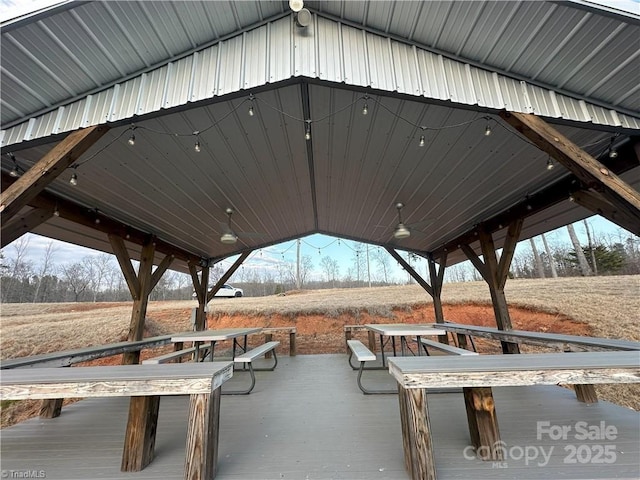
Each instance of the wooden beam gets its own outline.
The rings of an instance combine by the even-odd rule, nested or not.
[[[433,300],[434,312],[436,323],[445,323],[441,297],[446,260],[446,253],[442,259],[441,257],[438,265],[432,255],[427,255],[427,258],[433,294]],[[438,337],[440,342],[448,344],[448,339],[446,335]]]
[[[508,230],[505,240],[498,268],[498,279],[500,288],[504,289],[515,250],[517,243],[518,243],[524,220],[521,217],[510,224]]]
[[[51,210],[40,208],[35,208],[22,215],[16,216],[6,223],[2,223],[1,234],[1,249],[24,234],[32,230],[53,216],[53,211]]]
[[[461,244],[460,248],[467,257],[478,271],[486,282],[489,283],[490,281],[490,275],[486,266],[475,252],[469,245],[465,244]]]
[[[204,303],[204,299],[203,290],[201,286],[201,282],[199,276],[198,278],[198,273],[196,265],[189,263],[189,270],[197,300],[200,304]]]
[[[108,237],[117,260],[119,264],[133,300],[136,301],[140,299],[141,293],[139,280],[131,262],[129,254],[122,238],[115,235],[109,235]]]
[[[138,299],[134,300],[128,336],[128,341],[137,341],[143,339],[145,321],[149,295],[151,291],[151,273],[155,251],[155,243],[150,240],[143,248],[137,276],[140,287],[140,294]],[[126,353],[123,356],[123,365],[139,364],[140,351]]]
[[[505,111],[500,113],[500,116],[531,142],[544,151],[570,171],[585,185],[599,191],[616,208],[640,222],[640,193],[627,184],[608,168],[572,142],[542,119],[536,115]]]
[[[616,224],[640,237],[640,222],[635,218],[618,209],[609,202],[598,192],[581,190],[572,193],[573,200],[580,205],[606,218]]]
[[[82,155],[89,148],[110,129],[105,124],[86,128],[72,132],[36,163],[12,185],[0,194],[0,220],[3,224],[12,218],[32,199],[40,193],[68,167],[78,160]]]
[[[403,268],[411,275],[422,288],[426,290],[428,294],[432,297],[434,296],[433,288],[400,256],[392,247],[385,246],[385,248],[394,259],[400,263]]]
[[[207,322],[206,309],[207,301],[202,301],[204,302],[200,302],[196,311],[196,316],[195,329],[199,331],[201,330],[205,330],[207,326]],[[207,299],[207,289],[209,284],[210,268],[207,266],[202,268],[201,277],[200,294],[197,298]]]
[[[215,294],[227,281],[240,266],[249,255],[250,255],[251,251],[247,251],[242,253],[229,269],[219,280],[211,289],[207,294],[206,301],[205,303],[209,303]]]
[[[156,268],[153,273],[151,278],[151,282],[150,291],[152,291],[175,258],[173,255],[167,255]]]

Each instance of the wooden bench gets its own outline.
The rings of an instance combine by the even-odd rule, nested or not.
[[[398,392],[395,390],[375,390],[366,388],[362,384],[362,375],[365,368],[365,363],[369,361],[375,361],[377,358],[375,354],[370,350],[359,340],[350,339],[346,341],[349,349],[349,364],[353,367],[351,360],[354,355],[360,363],[358,370],[357,385],[364,394],[394,394]],[[383,367],[373,367],[372,369],[380,370]]]
[[[175,360],[180,363],[184,357],[188,356],[192,357],[196,351],[196,347],[188,347],[190,348],[176,350],[159,356],[143,360],[141,364],[158,364],[169,363]]]
[[[264,334],[264,339],[265,343],[271,342],[273,339],[273,333],[289,333],[289,356],[296,356],[296,335],[297,331],[296,327],[269,327],[261,329]],[[271,352],[266,353],[266,358],[270,358]]]
[[[631,351],[640,351],[640,342],[624,340],[581,336],[519,330],[500,330],[495,328],[445,322],[444,323],[433,324],[438,327],[460,335],[469,335],[514,343],[519,343],[554,348],[564,351],[573,351],[577,350],[586,351],[610,351],[614,350]]]
[[[502,460],[503,451],[491,388],[497,386],[549,385],[565,384],[580,385],[591,384],[640,383],[640,351],[612,351],[607,352],[549,353],[536,354],[502,355],[407,357],[389,358],[389,370],[398,383],[400,413],[402,426],[406,468],[413,480],[431,480],[436,478],[426,389],[437,388],[462,387],[464,397],[471,440],[479,458],[486,460]]]
[[[221,385],[233,376],[233,364],[229,362],[210,362],[155,365],[96,366],[70,368],[36,368],[4,371],[0,379],[0,400],[9,400],[120,396],[131,397],[121,467],[121,471],[141,471],[153,460],[160,398],[165,395],[190,395],[190,403],[186,446],[185,479],[210,480],[215,476],[218,450],[219,414]]]
[[[234,395],[249,394],[253,389],[256,382],[254,371],[273,371],[277,365],[277,357],[275,349],[279,344],[279,341],[271,341],[257,347],[240,355],[236,356],[233,360],[235,364],[241,364],[248,366],[251,379],[251,383],[247,389],[228,391],[224,391],[223,394],[228,395]],[[266,359],[266,354],[272,352],[274,361],[273,366],[265,368],[253,368],[253,361],[254,360],[264,355]]]
[[[425,353],[429,354],[427,347],[440,351],[447,354],[454,355],[478,355],[478,353],[476,352],[446,344],[422,337],[421,336],[420,342],[424,349]]]

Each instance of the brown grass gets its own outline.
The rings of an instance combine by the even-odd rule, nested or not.
[[[420,323],[433,321],[431,298],[417,285],[378,288],[346,289],[292,292],[284,296],[277,296],[234,299],[216,299],[209,304],[209,327],[249,325],[275,326],[292,324],[298,327],[298,353],[342,352],[343,348],[342,325],[382,322],[403,322]],[[640,341],[640,276],[621,276],[617,277],[573,278],[538,280],[512,280],[507,282],[506,293],[514,328],[625,339]],[[4,359],[126,340],[131,312],[131,302],[117,303],[3,304],[0,313],[0,356]],[[488,288],[483,281],[444,285],[442,297],[445,304],[445,317],[450,321],[495,326]],[[197,305],[195,301],[151,302],[147,311],[146,336],[189,330],[191,309]],[[600,397],[640,411],[640,386],[597,386]],[[2,408],[3,425],[14,422],[16,407]],[[484,353],[499,351],[496,342],[479,342]],[[283,348],[289,348],[283,336]],[[118,362],[115,358],[104,362]]]

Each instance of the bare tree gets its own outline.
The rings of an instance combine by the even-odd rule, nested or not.
[[[328,256],[325,256],[321,259],[320,266],[325,277],[325,282],[331,282],[333,287],[335,288],[335,282],[339,275],[339,265],[337,261]]]
[[[588,242],[588,246],[592,262],[591,267],[592,265],[594,275],[598,276],[598,271],[596,259],[594,246],[591,235],[589,225],[586,219],[583,221],[585,228]]]
[[[81,296],[89,286],[91,282],[91,272],[86,262],[76,262],[76,263],[64,265],[61,268],[64,280],[68,284],[74,295],[74,301],[78,302]]]
[[[44,254],[42,263],[39,271],[36,285],[33,298],[33,303],[36,303],[38,301],[38,297],[44,278],[49,274],[52,269],[54,260],[52,259],[56,249],[52,240],[47,245]]]
[[[541,234],[542,239],[550,266],[551,274],[552,278],[557,278],[558,276],[554,258],[550,249],[548,243],[544,234]]]
[[[102,290],[105,279],[108,278],[110,270],[114,268],[112,261],[113,256],[108,254],[101,254],[99,255],[91,256],[86,258],[87,267],[91,273],[91,281],[90,283],[93,294],[93,302],[96,303],[98,293]]]
[[[378,267],[378,270],[381,275],[383,280],[385,284],[389,284],[389,274],[391,265],[390,261],[391,257],[388,253],[380,248],[376,248],[372,256]]]
[[[588,276],[592,275],[592,272],[587,261],[574,229],[572,223],[567,226],[568,233],[574,248],[580,271],[583,276]]]
[[[9,301],[22,303],[24,299],[25,288],[19,284],[24,280],[28,280],[32,273],[33,269],[31,263],[25,260],[28,251],[29,243],[29,236],[22,236],[11,244],[14,250],[14,255],[13,259],[10,263],[8,268],[10,277],[7,285],[2,289],[3,293],[3,301]]]
[[[530,243],[532,250],[534,258],[538,278],[545,278],[544,266],[538,252],[537,247],[533,238],[530,238]]]

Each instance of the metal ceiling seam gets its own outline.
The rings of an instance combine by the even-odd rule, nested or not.
[[[351,71],[356,75],[348,83],[358,86],[371,87],[392,92],[398,89],[400,83],[408,83],[407,88],[401,88],[402,92],[412,94],[411,70],[421,73],[420,79],[423,86],[431,79],[440,77],[436,84],[439,93],[423,92],[434,98],[443,99],[443,87],[447,93],[447,100],[474,105],[490,101],[478,102],[478,95],[465,95],[473,82],[486,83],[486,76],[481,69],[421,50],[418,59],[422,56],[427,62],[429,71],[425,72],[419,65],[407,65],[414,57],[409,52],[415,47],[404,44],[392,43],[390,39],[363,33],[366,61],[364,65],[369,72],[369,79],[363,81],[363,72]],[[214,77],[217,84],[214,92],[201,92],[201,96],[209,98],[228,93],[243,91],[237,70],[246,70],[246,65],[258,57],[264,57],[263,53],[267,50],[266,37],[261,30],[264,26],[250,32],[256,38],[261,36],[263,48],[256,52],[248,52],[242,38],[248,33],[218,44],[196,54],[142,74],[140,87],[137,93],[139,99],[136,114],[141,115],[161,110],[165,105],[158,105],[158,99],[167,98],[165,87],[187,77],[194,81],[192,69],[187,73],[183,65],[202,57],[208,51],[216,53],[216,69]],[[501,93],[510,92],[504,105],[491,104],[490,108],[529,112],[533,111],[544,116],[555,116],[559,113],[566,118],[570,110],[569,119],[579,121],[601,121],[612,116],[612,111],[607,115],[604,109],[595,117],[580,107],[579,100],[565,98],[563,103],[578,103],[571,109],[557,111],[533,107],[526,95],[529,89],[540,93],[540,97],[559,95],[534,85],[497,75]],[[284,80],[293,76],[318,77],[316,55],[319,44],[327,40],[322,34],[327,30],[319,27],[311,39],[294,34],[294,38],[279,39],[290,44],[296,58],[293,70],[275,80]],[[112,87],[68,105],[72,110],[74,103],[84,103],[85,116],[80,124],[70,125],[63,121],[57,121],[58,126],[65,125],[70,129],[83,127],[93,124],[89,120],[92,101],[97,101],[102,96],[108,97],[115,92],[126,91],[129,84],[138,80],[134,78],[119,84],[119,88]],[[32,137],[19,139],[14,136],[15,126],[3,135],[3,144],[7,145],[57,133],[47,128],[49,112],[36,120],[40,125]],[[640,118],[630,117],[618,112],[616,120],[620,120],[624,128],[640,129]],[[93,119],[93,123],[127,120],[124,114],[112,111]],[[387,66],[395,62],[398,56],[405,60],[398,63],[403,66],[405,82],[400,82],[397,74],[393,76]],[[265,85],[270,81],[264,73],[260,81],[257,74],[253,84]],[[185,105],[189,100],[183,97],[172,100],[171,105]],[[346,70],[343,65],[333,70],[343,75]],[[343,43],[339,49],[344,52],[350,50],[349,45]],[[322,25],[326,20],[317,19],[316,24]],[[488,86],[483,91],[491,92],[493,88]],[[288,17],[278,22],[291,22]],[[220,69],[231,73],[222,75]],[[339,25],[342,30],[352,28]],[[619,126],[612,122],[608,120],[610,126]],[[246,64],[241,65],[242,54]],[[262,71],[274,71],[271,67]],[[210,75],[204,75],[205,79],[210,79]],[[162,80],[162,88],[157,84]],[[104,104],[95,108],[105,108]],[[109,107],[114,103],[109,100]],[[594,105],[592,109],[601,108]],[[523,89],[519,94],[518,89]]]

